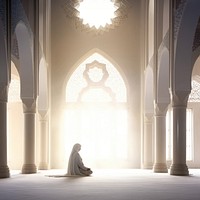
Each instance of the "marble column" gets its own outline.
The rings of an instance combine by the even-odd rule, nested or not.
[[[10,177],[10,174],[9,169],[7,163],[7,102],[8,90],[8,86],[3,84],[1,84],[0,87],[0,178],[6,178]]]
[[[37,171],[35,163],[35,121],[36,105],[36,101],[35,99],[31,99],[27,98],[29,99],[22,99],[23,104],[24,116],[24,163],[22,168],[22,172],[23,174],[27,174],[36,173]]]
[[[145,169],[152,169],[153,165],[153,133],[153,122],[152,124],[153,113],[146,113],[144,117],[144,128],[143,145],[143,159],[142,168]]]
[[[49,140],[48,133],[48,115],[47,111],[39,111],[39,115],[40,131],[40,161],[39,168],[40,170],[44,170],[48,169],[48,159],[49,161],[48,154],[48,138]]]
[[[168,107],[168,103],[156,103],[155,106],[155,116],[154,120],[155,124],[154,130],[155,128],[155,161],[153,169],[154,172],[159,173],[167,173],[168,171],[166,161],[166,112]]]
[[[185,175],[189,175],[188,166],[187,168],[186,161],[186,117],[187,101],[189,96],[189,92],[187,91],[182,91],[180,92],[176,92],[176,94],[173,94],[172,102],[173,122],[173,155],[172,164],[170,168],[170,174],[173,175],[180,175],[184,176]]]

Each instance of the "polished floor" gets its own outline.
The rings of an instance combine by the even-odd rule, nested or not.
[[[0,200],[200,200],[200,169],[190,169],[190,176],[171,176],[168,174],[154,173],[150,170],[134,169],[123,169],[112,170],[94,170],[94,174],[90,177],[64,177],[65,170],[56,170],[40,171],[36,174],[23,175],[16,171],[11,171],[11,177],[6,179],[0,179]]]

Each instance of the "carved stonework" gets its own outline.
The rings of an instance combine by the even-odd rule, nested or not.
[[[185,7],[187,3],[187,0],[181,0],[179,3],[178,7],[177,8],[174,12],[174,38],[176,41],[178,34],[182,18]]]
[[[22,99],[23,105],[23,112],[26,113],[36,113],[36,100],[35,99],[31,99],[27,98],[28,99],[23,98],[25,99]]]
[[[7,102],[8,98],[8,86],[4,84],[0,84],[0,102]]]
[[[172,106],[174,107],[178,106],[179,107],[186,107],[187,105],[188,100],[190,92],[191,91],[175,91],[177,92],[173,92],[172,97]]]
[[[102,34],[105,32],[107,32],[111,29],[114,29],[115,27],[120,25],[121,21],[122,21],[127,18],[128,14],[128,11],[131,6],[131,1],[129,0],[120,0],[122,1],[114,0],[112,1],[118,8],[115,12],[116,17],[112,19],[112,23],[110,24],[106,24],[105,28],[101,26],[100,28],[91,27],[87,24],[83,24],[83,20],[79,18],[80,13],[77,8],[77,4],[78,5],[83,1],[81,0],[63,0],[62,7],[65,13],[66,17],[68,17],[74,20],[76,28],[82,29],[80,30],[82,31],[91,32],[97,35]]]
[[[169,103],[156,103],[154,104],[155,114],[157,116],[165,116],[168,109],[168,107]]]
[[[49,114],[48,110],[38,110],[39,118],[40,121],[47,121],[48,119],[48,114]]]
[[[144,122],[147,123],[152,123],[153,115],[153,113],[145,113],[144,116]]]

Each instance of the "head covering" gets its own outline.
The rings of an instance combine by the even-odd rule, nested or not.
[[[79,152],[81,147],[82,146],[78,143],[75,143],[77,144],[73,144],[75,145],[73,146],[71,154],[74,152]]]
[[[80,151],[81,145],[79,143],[75,143],[73,147],[69,158],[68,167],[68,175],[80,175],[81,173],[78,167],[78,161],[80,158],[80,156],[78,152]]]
[[[82,163],[82,159],[78,152],[80,151],[81,147],[82,146],[78,143],[76,143],[73,147],[69,158],[68,167],[68,172],[67,174],[71,176],[75,175],[88,176],[93,172],[90,169],[90,168],[84,166],[83,161]]]

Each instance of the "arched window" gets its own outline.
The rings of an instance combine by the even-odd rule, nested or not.
[[[192,88],[188,101],[191,102],[200,102],[200,83],[198,81],[194,80],[192,80]]]
[[[123,166],[127,158],[127,138],[128,132],[127,117],[127,91],[126,86],[118,70],[114,67],[112,63],[98,53],[94,53],[78,66],[69,79],[66,88],[66,110],[64,120],[65,118],[65,133],[66,151],[69,152],[74,143],[80,142],[83,147],[81,152],[87,160],[89,162],[96,167],[119,167]]]

